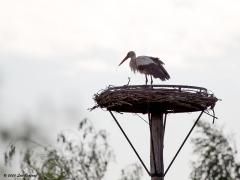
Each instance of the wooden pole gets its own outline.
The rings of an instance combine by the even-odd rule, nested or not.
[[[154,113],[151,113],[151,120],[150,124],[151,128],[150,127],[151,132],[150,137],[151,135],[152,139],[150,139],[151,144],[150,151],[150,160],[151,174],[156,174],[156,176],[154,176],[150,179],[153,180],[164,180],[164,177],[158,177],[157,174],[159,175],[163,175],[164,173],[163,153],[164,132],[163,121],[163,113],[156,112],[152,112]],[[154,158],[155,156],[155,160]]]

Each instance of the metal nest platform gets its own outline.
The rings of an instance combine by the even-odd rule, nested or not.
[[[143,114],[151,112],[174,113],[188,112],[201,111],[208,109],[208,108],[213,109],[215,104],[218,100],[213,94],[208,92],[207,88],[200,87],[180,85],[133,85],[129,86],[125,85],[125,86],[112,87],[112,85],[99,93],[95,94],[94,97],[96,104],[92,109],[99,108],[97,107],[104,108],[110,111],[122,112],[137,113],[143,113]]]

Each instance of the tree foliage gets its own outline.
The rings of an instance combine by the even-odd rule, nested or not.
[[[28,145],[25,150],[19,149],[16,145],[17,141],[13,140],[16,143],[10,144],[4,155],[5,165],[11,166],[11,163],[18,150],[22,152],[21,154],[20,167],[23,180],[29,180],[33,179],[44,180],[94,180],[99,180],[103,179],[107,171],[109,164],[114,158],[114,154],[108,143],[108,139],[106,131],[102,130],[96,130],[89,119],[83,119],[79,124],[78,131],[75,131],[60,133],[57,138],[57,146],[44,146],[34,142],[35,147]],[[121,171],[121,176],[120,180],[140,180],[142,173],[142,168],[137,164],[132,164]],[[18,140],[23,140],[24,145],[28,142],[33,143],[30,137]],[[3,137],[6,141],[5,135],[7,131],[2,131],[4,135]]]
[[[24,152],[22,161],[21,162],[21,166],[22,174],[36,174],[39,180],[62,180],[69,179],[73,180],[77,179],[90,180],[102,180],[107,170],[107,168],[114,156],[113,152],[108,144],[106,131],[102,130],[96,131],[90,121],[84,118],[79,124],[78,132],[72,136],[76,138],[72,139],[69,134],[59,133],[57,140],[58,144],[57,148],[55,147],[42,147],[42,150],[30,149],[29,148]],[[16,146],[11,145],[9,150],[5,154],[5,163],[9,163],[11,160],[16,150]],[[27,177],[22,178],[26,180],[33,178],[25,176]]]
[[[142,167],[138,164],[134,163],[136,164],[131,164],[125,168],[121,170],[121,178],[118,180],[140,180],[143,174],[143,172]]]
[[[237,160],[237,151],[234,145],[232,145],[231,140],[224,135],[222,130],[214,127],[209,123],[203,122],[199,122],[197,126],[197,136],[191,139],[194,146],[194,152],[197,156],[197,160],[192,163],[192,171],[190,177],[194,180],[233,180],[240,179],[240,164]]]

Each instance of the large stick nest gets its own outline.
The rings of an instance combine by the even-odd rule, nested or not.
[[[133,86],[129,86],[109,87],[101,92],[94,95],[94,99],[96,104],[92,109],[100,107],[111,111],[122,112],[140,113],[157,112],[169,113],[188,112],[200,111],[208,109],[214,109],[215,104],[218,100],[214,95],[210,93],[204,88],[191,86],[171,85],[155,85],[151,86],[141,85],[137,85]]]

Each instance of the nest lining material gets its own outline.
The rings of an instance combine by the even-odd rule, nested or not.
[[[95,94],[94,97],[96,104],[92,109],[100,107],[112,111],[121,112],[140,113],[157,112],[168,113],[189,112],[200,111],[208,109],[214,109],[215,104],[218,100],[214,95],[209,93],[206,88],[192,86],[172,85],[155,85],[151,86],[141,85],[137,85],[133,86],[129,86],[109,87],[99,93]]]

